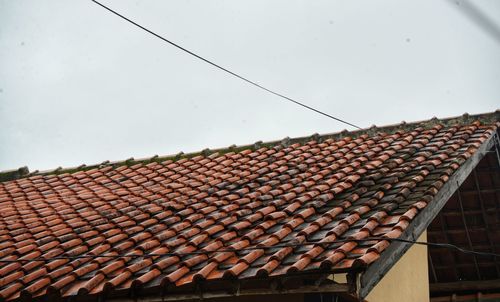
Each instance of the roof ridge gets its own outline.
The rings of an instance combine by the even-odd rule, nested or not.
[[[356,138],[362,135],[375,135],[382,132],[390,134],[402,130],[406,131],[412,129],[418,126],[429,128],[436,125],[451,126],[460,123],[472,123],[476,121],[483,123],[500,123],[500,108],[495,111],[471,115],[467,113],[458,116],[443,118],[432,117],[431,119],[416,121],[408,123],[404,121],[396,124],[391,124],[379,127],[375,125],[362,129],[349,131],[345,129],[341,131],[323,134],[315,133],[311,135],[292,138],[286,137],[280,140],[269,141],[267,142],[258,141],[252,144],[242,145],[238,146],[234,144],[228,147],[224,147],[213,149],[206,148],[200,151],[185,153],[181,151],[179,153],[161,156],[155,155],[136,159],[132,157],[128,159],[124,160],[111,161],[107,160],[100,163],[89,165],[83,164],[78,166],[68,167],[59,167],[41,171],[37,170],[30,172],[27,166],[25,166],[15,169],[0,171],[0,182],[10,181],[37,175],[57,175],[100,168],[107,166],[116,167],[126,165],[145,164],[153,162],[161,162],[169,160],[176,161],[185,158],[192,158],[199,155],[206,156],[216,153],[224,154],[231,152],[237,152],[248,149],[255,150],[264,147],[269,147],[282,145],[286,147],[291,144],[304,142],[310,140],[340,139],[348,136]]]

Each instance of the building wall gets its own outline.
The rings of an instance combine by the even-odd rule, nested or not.
[[[427,247],[422,245],[413,245],[401,258],[381,280],[374,288],[366,298],[367,302],[398,302],[402,301],[413,302],[429,302],[429,296],[428,264],[427,257]],[[418,241],[427,241],[427,235],[425,231],[418,239]]]

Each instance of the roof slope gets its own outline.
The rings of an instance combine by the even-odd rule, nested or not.
[[[361,239],[372,236],[399,237],[455,171],[495,132],[498,126],[496,114],[491,122],[471,122],[468,118],[404,126],[399,130],[391,128],[352,133],[335,139],[330,136],[320,136],[287,145],[279,144],[233,152],[229,150],[204,156],[161,161],[157,158],[148,163],[109,165],[62,174],[51,173],[36,175],[0,183],[0,260],[8,261],[0,264],[0,298],[8,300],[53,294],[65,297],[86,294],[97,294],[107,290],[129,289],[134,286],[149,287],[167,283],[180,286],[200,280],[278,276],[303,271],[344,271],[373,264],[390,244],[387,240],[333,242],[340,239]],[[83,255],[90,257],[74,258]]]

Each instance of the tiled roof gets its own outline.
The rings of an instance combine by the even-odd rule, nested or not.
[[[494,112],[479,122],[470,117],[382,128],[374,128],[364,131],[321,136],[261,145],[254,148],[235,148],[176,159],[153,158],[142,162],[129,161],[89,168],[37,174],[0,183],[0,260],[7,261],[0,264],[0,298],[8,300],[52,294],[67,297],[77,295],[98,294],[104,291],[156,286],[167,283],[182,286],[196,281],[229,278],[244,279],[279,276],[304,271],[346,271],[367,266],[377,260],[390,243],[386,240],[332,242],[341,239],[361,239],[372,236],[399,237],[457,169],[495,132],[498,126],[498,116]],[[325,244],[301,245],[309,241],[330,242]],[[50,261],[20,261],[44,258]],[[71,258],[79,255],[91,255],[83,258]],[[153,257],[136,257],[153,253]]]

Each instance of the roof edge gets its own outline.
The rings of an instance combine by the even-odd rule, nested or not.
[[[399,238],[402,239],[415,241],[420,237],[447,202],[490,149],[495,146],[498,134],[496,130],[476,151],[473,155],[456,170],[428,204],[414,219],[408,227]],[[360,287],[358,294],[360,298],[364,299],[385,275],[400,259],[413,244],[401,242],[392,242],[388,248],[382,253],[381,257],[366,270],[361,276]]]
[[[16,169],[0,171],[0,182],[4,182],[37,175],[57,175],[89,170],[108,166],[115,167],[126,165],[129,166],[137,164],[146,164],[154,162],[175,161],[186,158],[188,159],[197,156],[208,156],[215,153],[222,154],[233,152],[239,152],[247,149],[254,150],[264,147],[286,146],[296,143],[303,143],[310,140],[316,140],[320,142],[327,139],[341,139],[347,137],[357,138],[362,135],[375,135],[378,133],[386,133],[391,134],[398,131],[407,131],[413,129],[417,126],[425,128],[429,128],[436,125],[451,126],[459,124],[471,123],[477,121],[488,124],[500,122],[500,109],[495,110],[497,111],[472,115],[465,113],[460,116],[451,117],[439,119],[436,116],[428,120],[424,120],[407,123],[403,121],[397,124],[392,124],[380,127],[373,125],[369,127],[358,130],[349,131],[345,129],[341,131],[337,132],[322,134],[317,133],[307,136],[292,138],[286,137],[280,140],[264,142],[260,141],[250,144],[238,146],[234,145],[227,147],[212,149],[206,149],[199,151],[187,153],[181,152],[174,154],[161,156],[155,155],[150,157],[134,159],[133,157],[125,160],[111,161],[107,160],[98,164],[88,165],[83,164],[79,166],[62,168],[63,167],[41,171],[37,170],[30,172],[27,166]]]
[[[246,297],[257,299],[262,296],[271,295],[296,294],[319,293],[325,293],[348,294],[350,289],[349,283],[326,283],[324,284],[306,285],[302,285],[295,288],[274,288],[271,286],[268,288],[238,288],[236,291],[228,290],[219,291],[221,290],[203,290],[205,291],[198,290],[192,293],[181,293],[169,292],[168,295],[160,294],[145,295],[144,297],[137,299],[138,298],[122,297],[108,297],[106,301],[115,302],[131,302],[142,301],[155,302],[178,301],[191,301],[207,299]]]

